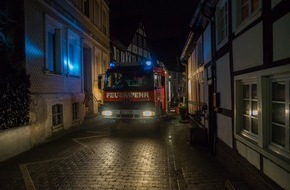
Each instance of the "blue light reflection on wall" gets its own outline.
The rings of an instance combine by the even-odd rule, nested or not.
[[[73,42],[75,43],[70,43],[69,46],[69,50],[68,59],[66,63],[66,67],[68,70],[68,74],[71,75],[76,76],[80,76],[80,70],[81,72],[80,64],[81,56],[80,45],[79,40],[77,40]]]
[[[76,64],[75,64],[69,60],[68,61],[66,57],[64,60],[64,71],[65,73],[70,75],[79,76],[79,74],[80,70],[78,65]]]
[[[68,57],[65,55],[63,55],[63,73],[75,76],[80,76],[81,70],[80,64],[81,56],[80,47],[79,42],[70,47],[71,49],[71,51]],[[44,57],[44,51],[40,48],[28,37],[26,37],[25,40],[25,46],[26,58],[28,59]]]
[[[211,55],[211,46],[206,44],[204,47],[204,60],[206,60],[210,59]]]
[[[203,59],[205,64],[209,62],[211,59],[211,37],[210,26],[208,26],[205,31],[204,33],[203,44]]]
[[[26,57],[29,58],[42,57],[44,56],[44,52],[34,43],[27,37],[25,39],[25,45]]]
[[[68,74],[68,59],[65,55],[64,58],[64,62],[63,60],[64,65],[63,70],[64,74]]]

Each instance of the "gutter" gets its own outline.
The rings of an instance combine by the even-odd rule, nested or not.
[[[187,61],[191,54],[196,44],[196,38],[197,38],[199,33],[195,31],[196,29],[196,24],[198,23],[201,13],[201,11],[204,6],[207,2],[209,0],[201,0],[197,7],[189,25],[191,29],[190,33],[188,37],[184,47],[180,58],[181,62]]]

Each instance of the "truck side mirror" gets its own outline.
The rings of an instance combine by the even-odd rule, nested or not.
[[[98,75],[98,89],[102,89],[102,75]]]

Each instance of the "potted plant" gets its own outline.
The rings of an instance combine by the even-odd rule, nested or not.
[[[183,104],[179,106],[179,112],[182,120],[184,120],[188,118],[187,106],[184,104]]]

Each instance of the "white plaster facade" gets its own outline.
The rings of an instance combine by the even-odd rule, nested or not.
[[[254,166],[254,170],[250,171],[248,167],[240,166],[245,175],[259,175],[263,173],[272,180],[264,179],[264,183],[276,184],[284,189],[290,190],[290,117],[289,113],[290,105],[290,43],[289,39],[290,27],[290,13],[289,2],[279,0],[265,1],[249,0],[243,2],[257,3],[253,10],[248,16],[242,16],[242,6],[240,1],[218,0],[216,4],[215,21],[215,34],[211,35],[209,28],[211,22],[203,17],[203,28],[201,33],[192,31],[183,51],[181,60],[186,60],[188,65],[188,105],[190,114],[198,109],[197,104],[205,103],[214,108],[212,113],[208,110],[207,115],[214,115],[210,128],[216,129],[216,139],[223,143],[217,143],[219,154],[230,154],[226,150],[231,150],[233,155],[237,151],[240,157],[246,159],[248,166]],[[205,55],[210,46],[214,47],[215,54],[208,57],[204,56],[201,62],[199,58],[201,54]],[[214,91],[215,95],[211,95],[210,86],[214,84]],[[216,155],[222,159],[231,155]],[[217,39],[213,42],[208,40],[213,36]],[[195,16],[190,24],[194,23],[194,19],[198,20],[200,18]],[[280,99],[274,99],[279,95]],[[264,178],[260,176],[256,180]],[[215,72],[210,71],[215,68]],[[281,88],[276,88],[277,84]],[[257,181],[255,185],[261,183]],[[207,0],[204,5],[207,6]]]
[[[57,132],[69,130],[74,126],[80,125],[89,109],[93,113],[98,114],[98,100],[101,100],[101,92],[97,87],[97,75],[103,73],[105,69],[109,66],[110,53],[109,46],[109,8],[103,0],[97,0],[99,11],[92,3],[89,10],[84,10],[83,1],[77,0],[66,0],[62,1],[57,4],[50,4],[49,1],[25,0],[24,5],[25,24],[26,68],[31,80],[31,95],[32,100],[30,108],[30,121],[31,147],[46,141]],[[49,55],[47,54],[48,50],[48,45],[47,32],[52,25],[56,27],[55,31],[60,30],[60,42],[56,48],[59,52],[59,68],[56,72],[52,72],[47,68]],[[70,41],[75,40],[71,37],[78,39],[77,50],[80,56],[77,65],[79,70],[75,71],[70,70],[72,66],[66,66],[70,56],[76,55],[70,55],[71,47]],[[61,122],[54,126],[53,115],[53,105],[62,105]],[[104,10],[107,14],[105,20],[95,16],[103,14]],[[78,104],[77,108],[73,108],[73,102]],[[74,109],[77,116],[73,117],[73,110]],[[63,12],[59,11],[61,9],[65,10]],[[92,98],[86,98],[87,95]]]

